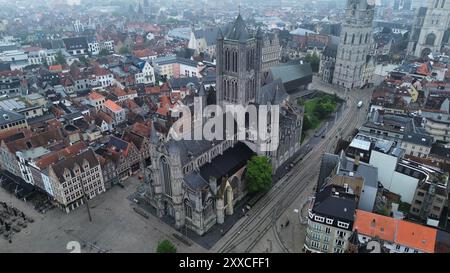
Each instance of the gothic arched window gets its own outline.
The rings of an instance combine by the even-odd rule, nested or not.
[[[351,44],[354,44],[355,36],[355,34],[352,34],[352,39]]]
[[[238,51],[234,51],[233,54],[234,58],[233,63],[234,61],[233,71],[236,72],[237,72],[238,63],[237,52]]]
[[[233,87],[233,101],[236,102],[237,102],[237,91],[238,87],[237,86],[237,82],[235,81],[233,85],[234,89]]]
[[[185,215],[187,218],[192,219],[192,211],[191,202],[187,199],[185,199],[184,204],[185,211]]]
[[[363,43],[362,42],[362,34],[360,34],[359,44]]]
[[[365,39],[365,43],[369,42],[368,41],[368,33],[366,33]]]
[[[225,49],[225,70],[227,70],[227,72],[230,68],[230,56],[229,52],[230,53],[228,49]]]
[[[164,192],[169,196],[173,195],[172,194],[171,177],[170,171],[170,167],[165,157],[161,157],[160,160],[160,164],[161,172],[164,183]]]
[[[344,40],[344,44],[346,44],[347,38],[347,33],[345,33]]]
[[[223,95],[225,100],[227,97],[227,87],[228,89],[227,81],[225,78],[223,81],[223,92],[224,94]]]
[[[246,54],[246,67],[247,69],[245,70],[250,71],[250,51],[247,51]]]
[[[427,45],[434,46],[434,44],[436,39],[436,35],[433,33],[431,33],[426,36],[425,44]]]
[[[253,82],[252,91],[253,89],[252,99],[255,99],[256,97],[256,79],[251,80],[253,81]]]

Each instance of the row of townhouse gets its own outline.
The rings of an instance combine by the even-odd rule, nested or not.
[[[21,178],[27,183],[32,185],[42,192],[46,193],[62,210],[68,212],[80,206],[86,201],[104,192],[114,184],[125,179],[143,169],[150,164],[150,135],[153,128],[144,124],[136,123],[123,134],[122,138],[111,136],[105,145],[94,148],[87,146],[84,141],[80,140],[68,145],[66,128],[56,122],[49,125],[44,132],[34,132],[28,129],[13,129],[1,135],[0,150],[0,165],[1,169]]]

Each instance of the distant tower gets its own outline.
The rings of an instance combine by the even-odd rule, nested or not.
[[[449,41],[450,25],[450,0],[428,0],[428,8],[419,8],[416,12],[416,16],[411,37],[411,40],[408,46],[408,53],[418,57],[426,57],[432,52],[439,52],[444,45],[448,45]]]
[[[340,41],[337,52],[335,69],[333,79],[333,84],[339,85],[349,89],[358,88],[370,83],[372,75],[370,71],[373,59],[370,54],[373,48],[373,31],[372,24],[374,16],[374,6],[367,4],[367,0],[348,0],[345,11],[345,17],[341,30]]]
[[[251,35],[245,23],[240,14],[239,14],[233,24],[223,31],[219,30],[218,38],[216,47],[217,65],[217,85],[216,100],[217,104],[223,107],[228,104],[241,104],[245,106],[252,102],[258,102],[261,86],[262,51],[263,43],[263,35],[259,29],[255,36]]]

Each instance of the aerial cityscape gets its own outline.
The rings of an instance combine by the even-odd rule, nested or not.
[[[450,0],[184,0],[0,0],[0,253],[277,253],[450,253]],[[215,261],[180,260],[179,267],[214,268]],[[262,257],[239,263],[248,267],[270,267],[270,259]]]

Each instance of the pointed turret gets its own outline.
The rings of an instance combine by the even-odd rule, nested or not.
[[[223,40],[224,38],[224,36],[221,28],[219,27],[217,38],[219,40]]]
[[[159,141],[159,136],[158,138],[156,130],[154,124],[154,123],[152,120],[151,126],[151,130],[150,135],[151,141],[152,143],[157,144]]]
[[[359,245],[360,245],[359,241],[358,236],[359,235],[357,229],[355,229],[352,233],[348,240],[348,244],[347,248],[346,253],[358,253]]]
[[[250,36],[247,28],[245,22],[240,14],[238,16],[227,33],[225,38],[229,40],[241,41],[245,41],[251,38]]]
[[[263,39],[263,34],[261,28],[262,27],[258,27],[256,34],[256,38],[259,39]]]

